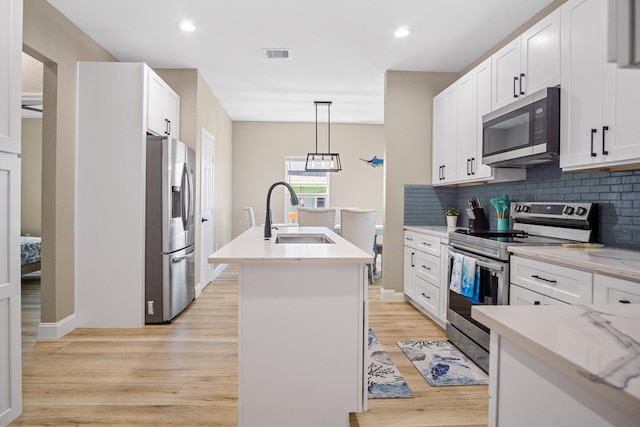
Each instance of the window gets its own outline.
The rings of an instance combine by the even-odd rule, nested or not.
[[[286,175],[285,180],[295,191],[299,199],[299,206],[317,208],[321,208],[330,207],[329,198],[330,191],[329,178],[329,172],[310,172],[305,170],[306,157],[285,157],[285,164]],[[292,222],[291,219],[297,219],[297,207],[291,205],[289,197],[285,197],[285,222]]]

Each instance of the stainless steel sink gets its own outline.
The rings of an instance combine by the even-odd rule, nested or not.
[[[336,243],[323,234],[312,234],[292,233],[290,234],[277,234],[275,240],[275,244],[333,244]]]

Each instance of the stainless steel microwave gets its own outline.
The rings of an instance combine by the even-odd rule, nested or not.
[[[558,160],[560,144],[560,87],[554,87],[541,90],[518,100],[509,105],[483,116],[482,162],[493,167],[526,167]]]

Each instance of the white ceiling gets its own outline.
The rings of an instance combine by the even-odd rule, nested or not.
[[[81,29],[121,61],[145,62],[153,68],[197,68],[234,121],[292,121],[313,122],[315,118],[314,100],[332,101],[330,121],[352,123],[384,123],[384,74],[386,70],[459,72],[552,1],[550,0],[222,0],[48,0]],[[291,60],[267,60],[263,55],[262,48],[289,48],[293,54]],[[198,27],[194,33],[186,33],[177,28],[181,20],[190,20]],[[412,31],[408,38],[398,39],[392,35],[398,26],[406,26]]]

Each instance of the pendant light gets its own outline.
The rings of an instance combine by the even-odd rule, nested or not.
[[[316,148],[314,153],[308,153],[305,168],[306,171],[330,172],[338,172],[342,170],[341,165],[340,158],[338,153],[331,153],[330,144],[330,107],[332,103],[331,101],[314,101],[316,112]],[[318,153],[318,105],[326,105],[328,110],[328,148],[326,153]]]

